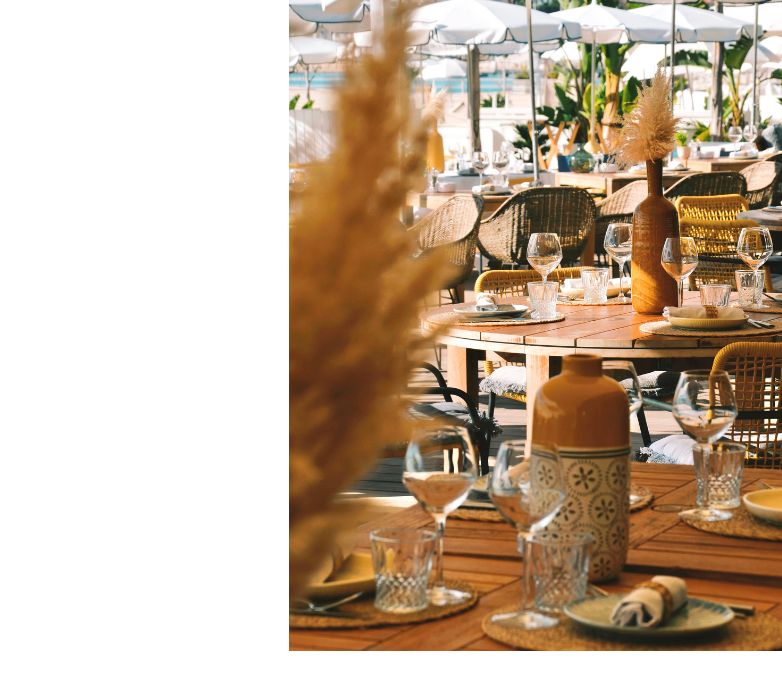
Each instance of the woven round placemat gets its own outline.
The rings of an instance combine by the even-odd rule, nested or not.
[[[504,522],[503,517],[494,509],[482,509],[460,508],[448,515],[449,519],[471,520],[475,521],[494,522]],[[629,512],[638,511],[650,505],[654,499],[654,495],[649,489],[639,486],[632,486],[631,492],[639,497],[636,501],[630,503]]]
[[[619,305],[628,305],[632,303],[632,299],[620,300],[617,297],[608,299],[605,303],[598,303],[586,302],[582,299],[576,299],[564,301],[558,299],[557,305],[568,306],[596,306]]]
[[[769,305],[765,307],[759,307],[756,305],[752,305],[741,307],[737,304],[731,305],[746,311],[744,312],[761,313],[771,313],[778,314],[782,313],[782,304],[776,303],[769,300],[765,300],[765,303]]]
[[[683,337],[732,337],[773,334],[782,331],[782,325],[775,323],[775,327],[770,329],[763,328],[745,327],[735,329],[727,330],[682,329],[671,326],[668,321],[647,322],[639,326],[640,331],[646,333],[660,335]]]
[[[541,319],[523,318],[507,319],[485,320],[472,320],[464,319],[463,315],[450,312],[443,312],[445,313],[435,315],[429,318],[429,322],[437,324],[453,324],[463,326],[477,326],[530,325],[552,323],[564,320],[565,316],[559,312],[553,319]]]
[[[445,583],[452,588],[456,588],[471,594],[470,598],[463,603],[445,606],[429,606],[425,609],[414,613],[400,614],[385,613],[375,608],[373,597],[351,602],[339,607],[340,611],[355,613],[360,617],[348,618],[322,616],[289,614],[289,627],[297,629],[334,629],[365,628],[392,625],[402,625],[433,620],[455,615],[471,608],[477,603],[479,596],[475,588],[464,582],[460,581],[449,580]]]
[[[733,514],[732,518],[724,521],[704,522],[684,516],[680,517],[683,521],[692,527],[706,532],[729,536],[776,541],[782,541],[782,527],[767,523],[752,516],[744,507],[740,507],[732,510]]]
[[[621,638],[600,634],[587,629],[564,617],[557,627],[537,630],[520,630],[508,628],[491,622],[490,618],[497,613],[514,611],[517,607],[508,606],[491,613],[483,619],[482,628],[485,634],[495,640],[518,649],[545,651],[632,651],[670,650],[753,651],[782,649],[782,621],[772,616],[761,613],[742,619],[735,619],[725,628],[711,633],[676,639],[655,639],[645,640],[625,637]]]

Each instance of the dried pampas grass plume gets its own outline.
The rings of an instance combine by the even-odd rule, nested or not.
[[[641,90],[636,105],[623,119],[617,146],[616,159],[621,166],[629,166],[649,160],[657,160],[663,158],[673,150],[675,142],[675,135],[678,119],[671,113],[670,88],[670,80],[658,69],[650,85]]]
[[[405,69],[405,9],[392,9],[386,17],[380,49],[349,65],[339,96],[335,145],[329,160],[308,170],[308,184],[296,203],[290,236],[290,327],[289,594],[298,596],[330,550],[336,532],[347,524],[355,510],[335,503],[334,498],[366,473],[386,445],[406,440],[408,433],[400,393],[404,392],[411,367],[410,356],[427,341],[415,332],[420,300],[444,284],[449,270],[444,256],[412,258],[416,243],[398,220],[406,195],[423,171],[422,151],[425,145],[427,118],[414,124],[410,108],[409,86]],[[268,450],[266,454],[276,457],[280,451]]]
[[[433,85],[429,100],[423,110],[423,116],[435,122],[439,122],[443,120],[445,108],[445,102],[447,91],[444,89],[437,91]]]

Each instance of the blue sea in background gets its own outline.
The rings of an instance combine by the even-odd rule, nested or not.
[[[450,93],[465,93],[467,89],[467,78],[449,78],[430,81],[426,81],[427,88],[433,86],[439,90],[445,89]],[[330,88],[339,85],[343,79],[343,74],[338,72],[325,72],[312,75],[311,85],[312,89]],[[482,75],[480,79],[480,92],[486,94],[502,92],[502,76],[498,74]],[[303,72],[290,72],[289,77],[289,88],[306,89],[306,78]],[[508,89],[512,87],[513,77],[509,73],[506,77],[506,84]]]

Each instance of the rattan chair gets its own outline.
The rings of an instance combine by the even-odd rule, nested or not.
[[[637,180],[630,183],[596,204],[597,212],[595,230],[595,253],[599,255],[605,255],[604,240],[608,225],[612,222],[628,222],[632,221],[633,212],[639,203],[647,197],[648,193],[647,180]]]
[[[463,284],[470,276],[474,266],[479,223],[482,210],[482,199],[470,196],[454,196],[423,218],[408,231],[416,237],[419,248],[424,252],[447,248],[449,260],[454,267],[453,275],[444,287],[448,290],[451,299],[454,303],[463,301]]]
[[[731,429],[724,438],[742,443],[747,447],[744,466],[782,469],[782,394],[780,384],[782,377],[782,344],[766,342],[737,342],[725,346],[716,354],[711,370],[725,370],[730,377],[735,396],[738,414]],[[673,435],[656,441],[651,447],[652,461],[692,464],[692,450],[694,442],[689,436]],[[645,399],[647,403],[670,411],[672,406]]]
[[[694,238],[698,249],[698,266],[689,279],[689,289],[697,289],[704,284],[728,284],[736,290],[735,271],[749,268],[736,254],[737,241],[742,228],[759,225],[753,220],[740,219],[726,220],[704,220],[682,219],[679,226],[681,236],[688,236]],[[765,268],[765,291],[773,291],[773,285],[769,268]]]
[[[761,161],[748,166],[739,172],[745,177],[747,184],[747,190],[746,194],[750,209],[760,209],[771,204],[773,196],[782,175],[782,169],[778,169],[777,163],[769,161]]]
[[[595,222],[595,202],[584,189],[569,187],[545,187],[523,190],[510,197],[492,216],[479,223],[478,245],[482,253],[489,261],[490,268],[495,269],[505,265],[526,265],[526,249],[531,234],[538,232],[554,232],[558,234],[562,248],[564,263],[573,262],[579,259]]]
[[[680,196],[706,196],[722,194],[746,194],[746,181],[743,175],[737,172],[710,172],[694,174],[683,178],[664,191],[664,196],[671,200]]]
[[[692,220],[731,220],[736,219],[738,214],[749,209],[748,201],[739,194],[727,194],[725,195],[703,196],[682,196],[675,199],[674,204],[678,212],[679,220],[687,219]]]

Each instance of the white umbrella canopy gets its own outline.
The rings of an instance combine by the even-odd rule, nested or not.
[[[664,60],[668,55],[667,45],[659,44],[640,44],[632,47],[628,52],[622,67],[622,71],[641,80],[653,78],[660,62]],[[708,45],[702,42],[695,43],[676,43],[676,52],[689,51],[709,51]],[[680,72],[688,67],[677,66],[675,71]]]
[[[467,69],[465,63],[458,60],[449,58],[443,59],[428,59],[423,62],[423,67],[421,75],[424,80],[431,80],[453,78],[466,78],[467,74]]]
[[[510,41],[525,43],[529,41],[530,35],[525,8],[520,6],[494,0],[445,0],[420,7],[411,14],[411,24],[414,29],[425,29],[429,31],[427,42],[434,41],[443,44],[467,45],[472,44],[495,44]],[[581,27],[575,22],[564,22],[538,10],[532,10],[532,23],[531,38],[533,42],[580,37]]]
[[[552,13],[552,16],[580,23],[582,35],[579,41],[585,43],[605,44],[635,42],[652,43],[662,43],[670,40],[670,23],[656,18],[633,13],[620,9],[597,4],[596,0],[592,0],[591,4]]]
[[[310,65],[329,63],[335,62],[339,57],[342,52],[342,46],[338,43],[328,39],[303,36],[289,37],[289,69],[299,64]]]
[[[332,32],[346,32],[365,31],[370,29],[370,15],[367,0],[289,0],[289,10],[305,22],[322,26]],[[290,35],[303,35],[300,33],[290,33]],[[289,30],[291,24],[289,18]]]
[[[768,36],[782,36],[782,2],[768,2],[759,6],[758,11],[758,17],[759,23],[764,29],[764,34]],[[750,23],[754,23],[755,11],[753,4],[739,6],[735,6],[731,4],[725,4],[723,11],[726,16]]]
[[[732,18],[712,11],[676,4],[675,12],[676,40],[680,42],[731,42],[739,39],[744,35],[751,38],[753,33],[753,23]],[[633,14],[659,19],[669,24],[673,21],[673,4],[651,4],[646,7],[629,10]],[[759,27],[758,35],[763,34]]]
[[[317,23],[306,21],[297,14],[289,7],[289,36],[305,36],[314,34],[318,28]]]

